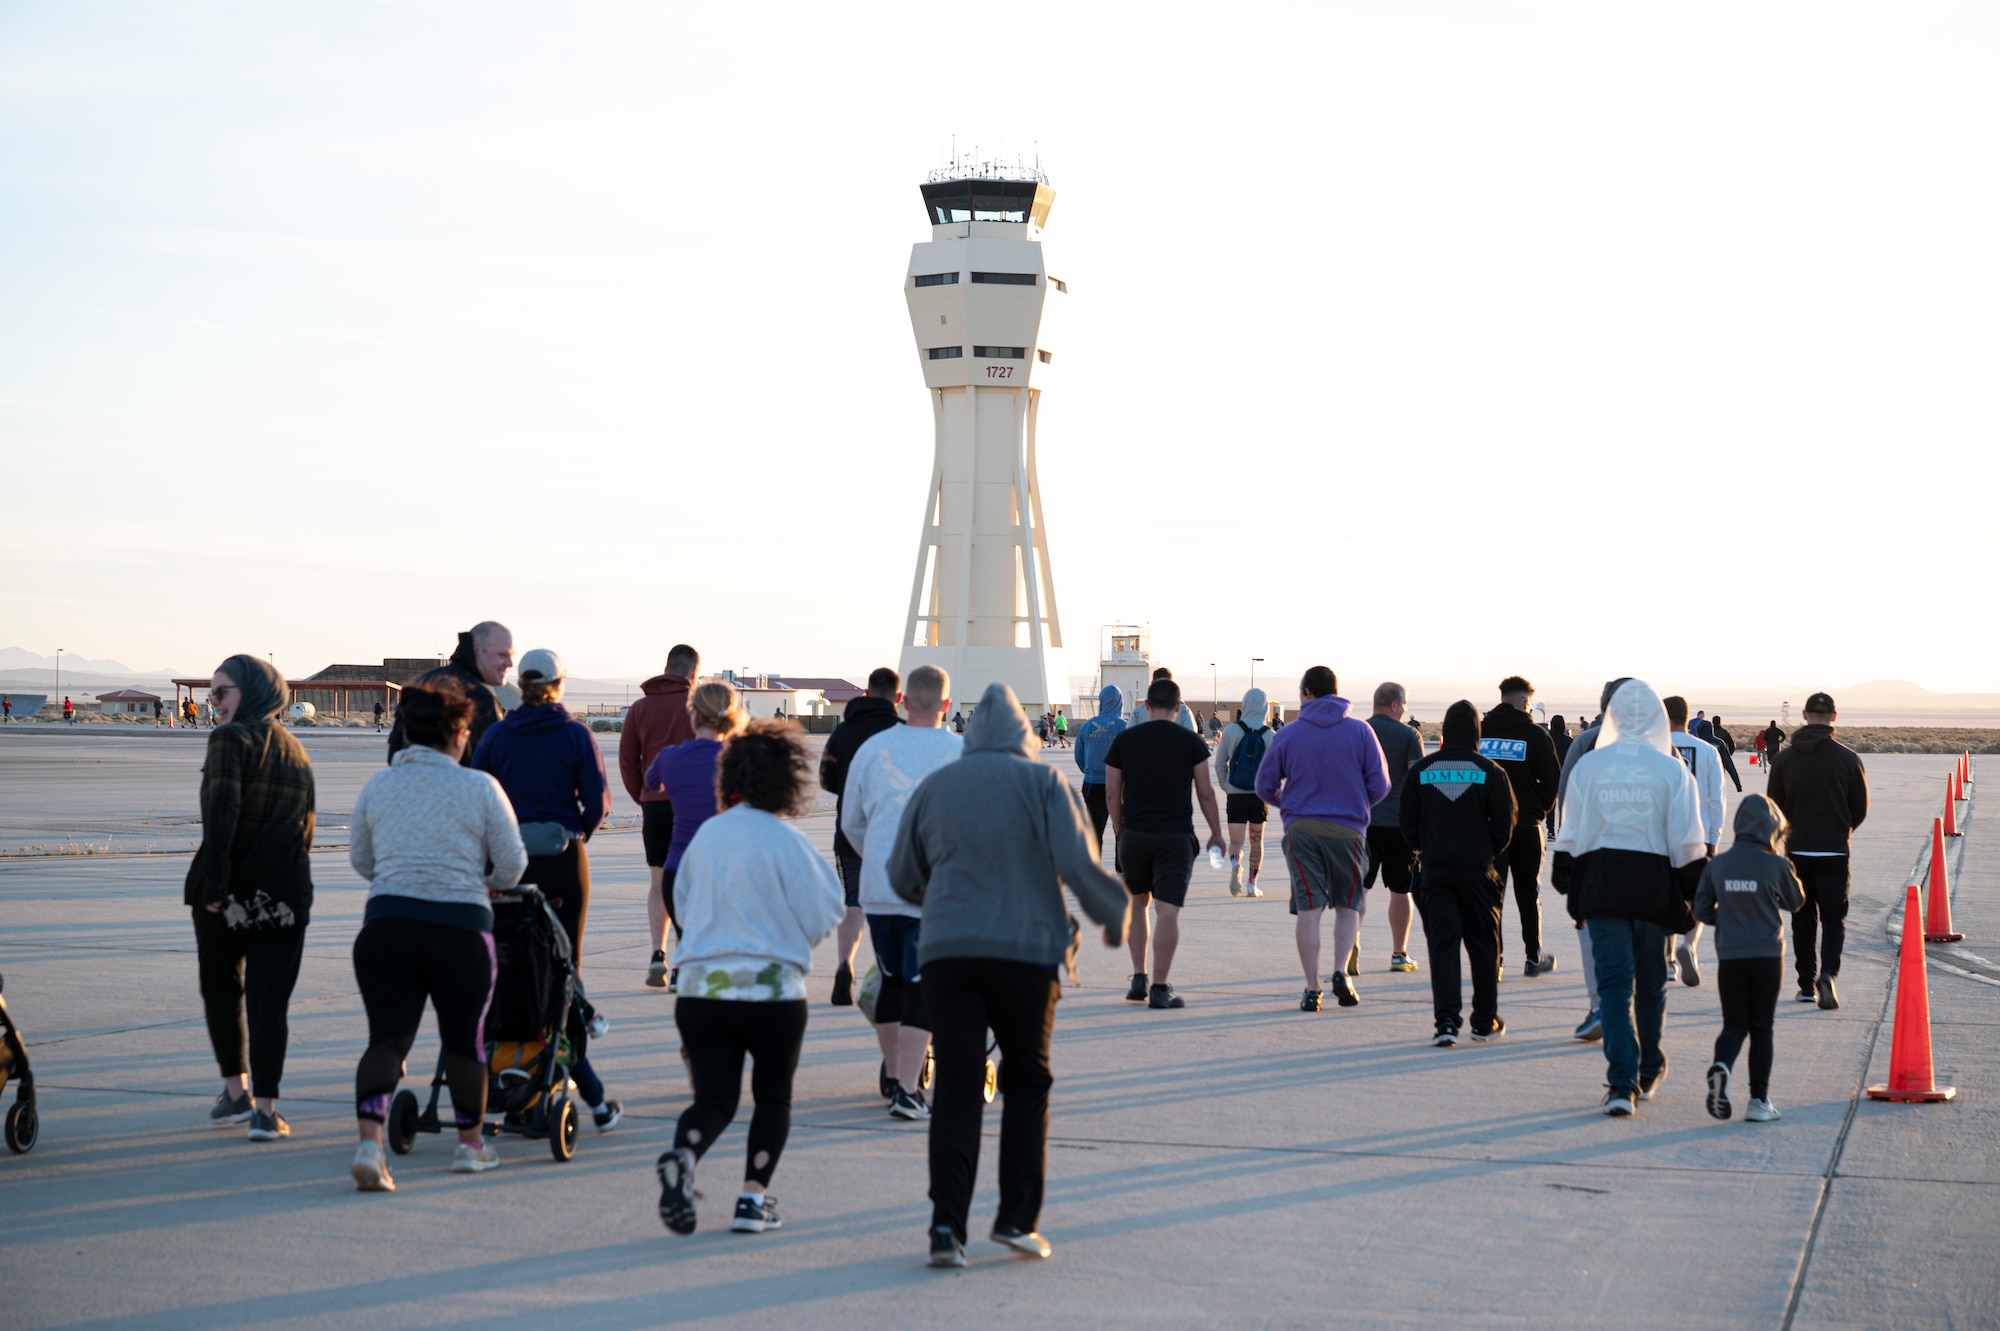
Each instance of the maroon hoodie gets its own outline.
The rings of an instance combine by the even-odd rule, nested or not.
[[[644,786],[644,774],[658,752],[694,737],[688,705],[691,682],[687,677],[661,674],[643,682],[642,696],[627,709],[619,739],[619,771],[630,798],[639,803],[668,800],[665,789],[649,790]]]

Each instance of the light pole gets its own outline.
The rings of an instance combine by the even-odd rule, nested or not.
[[[65,649],[59,646],[56,654],[55,693],[59,700],[61,696],[60,675],[61,655]]]
[[[1252,665],[1251,668],[1251,687],[1255,688],[1255,665],[1264,661],[1264,658],[1251,658]]]
[[[1211,662],[1212,680],[1211,713],[1212,717],[1219,709],[1219,676],[1215,662]]]

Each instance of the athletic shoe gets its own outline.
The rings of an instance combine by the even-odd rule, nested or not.
[[[1631,1117],[1634,1113],[1634,1093],[1626,1088],[1608,1088],[1602,1102],[1604,1114],[1613,1117]]]
[[[350,1175],[355,1181],[359,1191],[395,1191],[395,1185],[386,1161],[383,1146],[380,1142],[363,1140],[359,1143],[350,1167]]]
[[[1405,952],[1394,952],[1388,965],[1391,972],[1414,972],[1419,969],[1417,963]]]
[[[1602,1019],[1600,1010],[1593,1008],[1575,1029],[1572,1037],[1581,1042],[1596,1042],[1602,1038]]]
[[[1649,1076],[1641,1071],[1638,1092],[1641,1099],[1651,1101],[1659,1085],[1666,1078],[1668,1071],[1666,1056],[1663,1052],[1661,1068]]]
[[[766,1193],[760,1201],[744,1196],[739,1196],[731,1226],[733,1232],[758,1233],[781,1228],[782,1221],[774,1207],[775,1197]]]
[[[1358,976],[1360,972],[1360,954],[1358,940],[1351,948],[1344,967],[1345,973],[1349,976]]]
[[[1751,1099],[1744,1116],[1747,1121],[1756,1122],[1769,1122],[1781,1120],[1782,1115],[1772,1102],[1768,1099]]]
[[[1298,1009],[1304,1012],[1318,1012],[1322,1010],[1323,991],[1318,989],[1305,989]]]
[[[1686,939],[1681,939],[1676,945],[1675,954],[1678,965],[1679,977],[1684,985],[1691,987],[1700,987],[1701,977],[1696,956],[1692,948]]]
[[[1351,1007],[1358,1004],[1358,994],[1352,981],[1346,974],[1336,973],[1330,977],[1330,983],[1339,1005],[1343,1007]]]
[[[1243,893],[1243,872],[1240,862],[1232,858],[1230,868],[1230,880],[1229,884],[1231,895],[1240,897]]]
[[[453,1173],[471,1174],[483,1172],[499,1167],[500,1159],[497,1150],[490,1142],[481,1141],[478,1145],[460,1141],[455,1149],[451,1169]]]
[[[1550,973],[1557,969],[1557,961],[1551,953],[1541,952],[1536,957],[1524,963],[1522,970],[1523,976],[1532,978]]]
[[[254,1106],[251,1096],[247,1092],[232,1098],[227,1092],[219,1093],[209,1112],[209,1121],[213,1124],[230,1124],[246,1122],[253,1118]]]
[[[1708,1091],[1706,1104],[1710,1115],[1719,1120],[1726,1120],[1731,1117],[1732,1109],[1728,1096],[1731,1074],[1728,1066],[1719,1061],[1712,1064],[1707,1074]]]
[[[615,1100],[608,1100],[601,1106],[593,1109],[593,1119],[597,1133],[606,1133],[614,1129],[622,1119],[622,1104]]]
[[[1246,882],[1246,895],[1252,898],[1261,898],[1265,895],[1258,883],[1256,877],[1252,876]]]
[[[585,1024],[585,1028],[590,1038],[594,1040],[603,1038],[608,1035],[609,1027],[608,1020],[599,1012],[593,1009],[589,1018]]]
[[[678,994],[678,982],[679,966],[671,968],[667,984],[668,993]]]
[[[1474,1042],[1487,1042],[1499,1039],[1506,1032],[1506,1025],[1503,1019],[1496,1015],[1491,1026],[1486,1032],[1482,1033],[1475,1028],[1472,1032],[1471,1037]]]
[[[1840,1006],[1835,988],[1834,976],[1824,975],[1818,979],[1816,1000],[1819,1007],[1824,1010],[1836,1010]]]
[[[1170,984],[1154,984],[1149,988],[1148,1007],[1154,1009],[1180,1009],[1185,1007],[1184,1000],[1176,994]]]
[[[929,1266],[936,1268],[961,1268],[966,1265],[965,1250],[949,1226],[936,1226],[930,1230]]]
[[[1137,972],[1132,975],[1131,984],[1125,997],[1127,1001],[1136,1002],[1144,1002],[1148,1000],[1148,977],[1146,972]]]
[[[893,1117],[908,1120],[917,1120],[928,1119],[931,1115],[929,1107],[920,1093],[911,1092],[899,1083],[895,1086],[888,1113]]]
[[[1680,978],[1679,966],[1677,960],[1669,959],[1666,964],[1666,972],[1665,977],[1667,981],[1671,982]]]
[[[837,1006],[852,1006],[854,1002],[853,995],[853,973],[850,965],[843,963],[838,968],[835,975],[830,1000],[831,1004]]]
[[[666,964],[664,952],[656,951],[651,958],[645,983],[649,987],[666,988],[668,968]]]
[[[1434,1046],[1442,1048],[1454,1047],[1457,1039],[1457,1026],[1449,1022],[1440,1022],[1437,1026],[1432,1042]]]
[[[695,1232],[697,1225],[694,1185],[695,1157],[687,1148],[674,1148],[660,1155],[656,1163],[656,1174],[663,1185],[658,1207],[661,1220],[672,1232],[685,1235]]]
[[[1052,1254],[1052,1248],[1038,1232],[1021,1230],[1015,1226],[996,1224],[990,1235],[992,1241],[1005,1245],[1023,1254],[1037,1258],[1049,1258]]]
[[[1813,988],[1808,986],[1802,986],[1795,995],[1795,1001],[1799,1003],[1815,1003],[1819,1000]]]
[[[253,1114],[247,1136],[248,1140],[255,1142],[276,1141],[290,1136],[289,1124],[282,1115],[257,1109]]]

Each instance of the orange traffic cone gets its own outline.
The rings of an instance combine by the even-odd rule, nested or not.
[[[1956,804],[1955,777],[1948,777],[1946,795],[1942,817],[1939,821],[1942,827],[1942,835],[1949,837],[1960,836],[1956,812]]]
[[[1958,942],[1965,936],[1953,931],[1950,912],[1949,885],[1945,857],[1943,819],[1934,819],[1934,835],[1929,880],[1928,917],[1924,926],[1924,942]]]
[[[1919,904],[1916,884],[1907,887],[1905,920],[1900,955],[1888,1083],[1867,1088],[1870,1098],[1906,1102],[1936,1102],[1954,1098],[1957,1088],[1935,1085],[1931,1045],[1926,965],[1922,944],[1918,936]]]
[[[1969,751],[1962,751],[1959,767],[1961,789],[1972,781],[1969,759]]]

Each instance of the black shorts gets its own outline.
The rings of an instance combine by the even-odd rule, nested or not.
[[[1226,793],[1225,822],[1232,824],[1252,823],[1262,824],[1267,822],[1267,805],[1254,794]]]
[[[1416,858],[1415,851],[1408,845],[1399,828],[1370,825],[1367,830],[1366,838],[1369,854],[1369,863],[1364,880],[1364,887],[1372,887],[1379,875],[1382,882],[1393,892],[1407,894],[1412,891]]]
[[[1151,895],[1158,901],[1178,908],[1184,906],[1199,844],[1191,833],[1157,833],[1127,829],[1120,837],[1118,849],[1120,866],[1129,893],[1135,896]]]
[[[663,868],[666,862],[673,834],[674,820],[672,804],[666,800],[642,802],[642,837],[646,864],[650,868]]]
[[[844,892],[845,906],[851,910],[860,906],[859,896],[862,862],[861,856],[837,846],[835,852]]]

